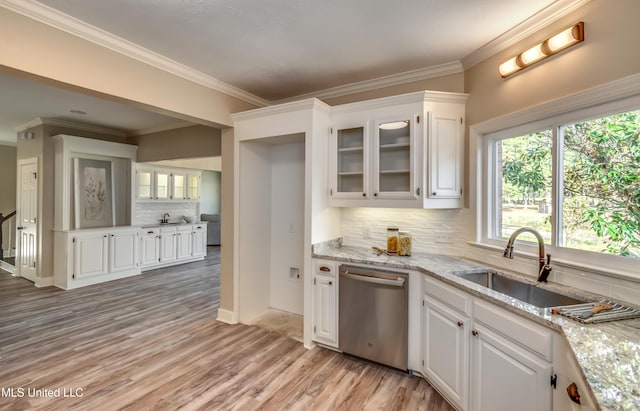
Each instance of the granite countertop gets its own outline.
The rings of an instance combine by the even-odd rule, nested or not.
[[[415,253],[409,257],[388,256],[384,254],[378,255],[371,249],[359,247],[343,246],[340,238],[314,245],[313,250],[313,257],[356,263],[383,265],[387,267],[416,270],[432,276],[474,295],[556,330],[565,336],[602,410],[640,410],[640,318],[595,324],[582,324],[557,315],[552,315],[549,309],[539,308],[458,277],[454,272],[483,270],[488,268],[524,281],[535,283],[535,281],[501,269],[497,270],[488,265],[466,259],[435,254]],[[562,285],[550,283],[538,286],[589,301],[602,300],[602,296]]]
[[[199,221],[195,221],[190,223],[186,222],[182,222],[162,223],[157,223],[147,224],[140,226],[143,228],[147,228],[168,227],[179,226],[188,225],[192,225],[207,224],[207,222]]]

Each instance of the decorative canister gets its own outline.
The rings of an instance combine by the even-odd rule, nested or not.
[[[392,254],[396,254],[398,251],[398,243],[399,239],[398,237],[399,233],[399,229],[396,227],[391,227],[387,228],[387,252]]]
[[[398,248],[397,248],[399,256],[411,256],[412,238],[411,234],[408,232],[399,232],[398,235]]]

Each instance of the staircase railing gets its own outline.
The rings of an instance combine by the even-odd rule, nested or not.
[[[15,257],[16,241],[15,229],[16,225],[16,209],[5,216],[0,212],[0,260],[5,258],[5,250],[6,252],[6,257]]]

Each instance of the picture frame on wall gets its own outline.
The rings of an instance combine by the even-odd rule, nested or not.
[[[113,170],[112,161],[80,158],[74,158],[75,225],[77,229],[114,226],[115,222],[114,209],[113,182]]]

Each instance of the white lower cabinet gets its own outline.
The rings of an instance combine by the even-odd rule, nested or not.
[[[336,263],[319,260],[314,261],[313,290],[313,334],[312,339],[324,345],[336,348],[338,347],[338,294],[336,268]]]
[[[207,240],[206,236],[207,228],[206,224],[187,224],[183,225],[174,225],[158,227],[150,227],[141,229],[140,234],[140,261],[143,271],[202,259],[207,254]]]
[[[192,257],[202,257],[206,255],[207,249],[207,226],[200,224],[192,227],[191,237],[192,247]]]
[[[552,409],[552,393],[551,378],[553,374],[552,358],[553,344],[553,331],[468,294],[433,278],[425,278],[424,285],[425,296],[422,322],[423,332],[422,344],[423,366],[421,372],[444,397],[458,409],[478,411],[507,411],[516,410],[547,411]]]
[[[160,243],[160,234],[158,228],[150,228],[146,229],[142,229],[140,236],[141,243],[140,252],[140,260],[142,268],[156,265],[159,263]]]
[[[103,229],[92,229],[73,231],[58,231],[54,233],[54,284],[60,288],[69,289],[95,284],[140,273],[138,250],[139,229],[135,227],[111,227]]]
[[[462,409],[468,409],[469,363],[469,344],[470,340],[468,335],[470,322],[469,318],[443,305],[426,300],[425,305],[423,323],[424,335],[423,340],[428,342],[424,346],[424,370],[426,374],[438,387],[443,395],[456,406]]]
[[[515,409],[522,411],[534,411],[551,410],[551,400],[552,388],[550,384],[552,372],[552,364],[534,355],[529,351],[499,334],[486,327],[476,324],[473,329],[471,374],[471,399],[470,410],[511,411]]]
[[[160,227],[160,252],[159,259],[160,263],[166,263],[175,261],[177,258],[177,233],[175,225],[174,227]]]
[[[178,227],[176,234],[176,259],[179,260],[190,258],[192,254],[193,244],[192,239],[193,231],[191,226],[187,227]]]

